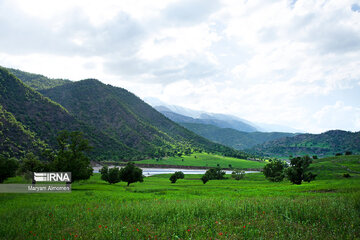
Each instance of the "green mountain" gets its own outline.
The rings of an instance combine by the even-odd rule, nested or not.
[[[302,155],[306,154],[313,155],[326,156],[333,155],[337,153],[343,153],[346,151],[350,151],[353,153],[360,153],[360,132],[351,132],[339,130],[332,130],[324,133],[318,134],[301,134],[294,137],[288,137],[275,140],[263,143],[252,148],[253,152],[261,153],[265,155],[275,156],[282,156],[286,157],[290,155]]]
[[[42,141],[36,137],[36,134],[27,129],[21,122],[17,121],[15,117],[9,112],[4,109],[2,105],[0,105],[0,152],[7,155],[12,156],[19,157],[24,155],[28,150],[39,155],[48,146]]]
[[[0,67],[0,103],[2,106],[2,110],[7,118],[3,117],[1,121],[3,126],[12,115],[19,124],[18,128],[23,128],[30,131],[29,134],[34,136],[34,141],[39,141],[39,139],[46,143],[51,148],[57,147],[56,137],[61,130],[76,131],[82,131],[89,140],[94,149],[92,155],[95,158],[124,157],[130,155],[135,154],[133,150],[93,127],[87,125],[77,119],[63,107],[26,85],[12,74],[5,69]],[[18,135],[14,138],[14,142],[19,144],[22,138],[27,139],[25,135],[18,131]],[[31,151],[34,149],[29,145],[25,145],[29,147],[18,149],[22,151]],[[5,135],[0,144],[4,145],[4,142],[9,135]],[[14,152],[13,155],[19,155],[21,152]],[[15,120],[10,121],[15,123]]]
[[[281,138],[294,136],[297,135],[292,133],[270,132],[246,132],[238,131],[234,129],[230,128],[222,128],[207,124],[191,123],[179,123],[183,126],[199,135],[204,137],[212,141],[234,148],[240,150],[248,149],[253,147],[256,145],[261,144],[265,142],[270,141]]]
[[[38,74],[30,73],[15,69],[9,68],[7,68],[8,71],[13,74],[23,82],[27,85],[36,90],[39,90],[51,88],[62,85],[68,83],[72,82],[71,81],[66,79],[51,79],[42,75]]]
[[[123,143],[129,148],[139,152],[146,156],[154,157],[159,156],[172,155],[179,151],[185,152],[191,148],[201,149],[210,152],[218,152],[225,155],[246,157],[246,154],[222,145],[214,143],[204,138],[197,135],[183,127],[173,122],[144,102],[138,97],[124,89],[104,84],[97,80],[93,79],[87,79],[40,91],[41,93],[64,106],[71,114],[81,121],[97,129],[99,129],[107,135],[118,141]]]

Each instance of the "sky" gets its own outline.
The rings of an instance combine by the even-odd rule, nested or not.
[[[80,0],[0,0],[0,65],[40,74],[54,78],[65,78],[73,80],[96,78],[105,83],[127,89],[143,99],[151,97],[170,104],[209,112],[231,114],[253,122],[284,125],[306,132],[318,133],[332,129],[360,131],[360,0],[176,0],[108,0],[104,1]]]

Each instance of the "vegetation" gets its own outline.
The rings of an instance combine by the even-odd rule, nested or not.
[[[2,182],[8,178],[13,177],[14,177],[17,169],[18,169],[18,162],[13,158],[8,158],[8,157],[1,154],[0,155],[0,183],[4,183]]]
[[[170,175],[159,175],[145,178],[143,183],[135,183],[128,186],[123,182],[110,185],[101,180],[101,174],[95,174],[89,180],[72,183],[72,193],[46,194],[8,194],[0,193],[0,239],[148,239],[276,239],[360,239],[360,217],[359,213],[360,191],[360,174],[352,173],[352,177],[347,179],[341,176],[349,170],[340,167],[334,163],[349,167],[350,172],[360,168],[360,156],[343,156],[318,160],[311,165],[311,171],[319,174],[317,181],[295,186],[286,180],[276,183],[267,181],[262,173],[247,174],[245,179],[240,182],[230,178],[219,181],[211,181],[204,185],[200,179],[201,175],[188,176],[178,184],[171,184],[168,179]],[[11,183],[24,181],[18,178],[10,178],[5,183]]]
[[[309,166],[312,162],[311,158],[309,156],[305,156],[303,157],[298,157],[291,159],[290,167],[286,169],[286,174],[288,178],[292,183],[300,185],[303,181],[310,182],[315,179],[316,175],[308,171],[307,171]]]
[[[120,172],[119,168],[117,167],[110,168],[110,169],[106,166],[104,166],[100,171],[101,175],[101,179],[108,182],[108,183],[113,184],[117,183],[121,181]]]
[[[231,175],[233,179],[238,180],[240,180],[244,178],[245,176],[245,171],[243,170],[239,170],[237,169],[233,171]]]
[[[318,134],[302,134],[292,137],[288,137],[266,142],[260,145],[253,147],[251,152],[264,155],[273,156],[279,156],[286,157],[290,155],[306,155],[329,156],[334,155],[337,153],[342,154],[346,152],[350,152],[355,154],[360,152],[360,132],[350,132],[338,130],[332,130],[324,133]]]
[[[287,166],[288,165],[284,162],[280,160],[274,160],[265,165],[265,166],[263,169],[263,173],[268,180],[274,182],[282,182],[285,176],[285,172],[284,171]]]
[[[183,172],[179,171],[176,172],[170,176],[169,181],[170,179],[171,183],[177,183],[175,182],[179,179],[184,179],[185,176]]]
[[[272,132],[244,132],[236,130],[232,128],[222,128],[212,125],[208,124],[194,123],[179,123],[184,127],[210,140],[239,150],[243,150],[251,148],[258,144],[286,137],[296,136],[297,135],[292,133]]]
[[[206,176],[208,180],[220,180],[225,179],[225,171],[222,171],[222,169],[218,167],[216,168],[212,168],[208,169],[205,173],[205,177]]]
[[[119,173],[121,181],[127,182],[127,186],[128,186],[132,183],[139,182],[143,182],[143,180],[142,169],[139,168],[134,165],[134,163],[130,162],[125,166],[125,167],[120,169],[120,173]]]

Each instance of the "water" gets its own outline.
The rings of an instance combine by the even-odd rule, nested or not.
[[[189,169],[161,168],[141,168],[143,171],[143,175],[146,176],[151,176],[161,174],[172,174],[176,172],[176,171],[180,171],[184,173],[185,174],[204,174],[206,171],[206,169]],[[101,168],[102,167],[93,167],[94,171],[94,173],[98,173]],[[260,171],[245,171],[245,173],[255,173]],[[226,171],[225,170],[226,174],[230,174],[233,172],[231,171]],[[115,167],[113,166],[109,166],[109,168]]]

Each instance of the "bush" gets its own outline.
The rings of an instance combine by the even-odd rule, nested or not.
[[[218,180],[225,179],[224,174],[225,176],[225,171],[222,171],[221,168],[217,167],[218,168],[214,168],[208,169],[205,173],[206,177],[207,175],[208,180]]]
[[[285,176],[284,170],[287,166],[287,164],[286,163],[279,160],[273,160],[264,166],[263,173],[268,180],[274,182],[282,182]]]
[[[232,173],[232,178],[236,179],[234,180],[239,180],[244,178],[245,176],[245,171],[241,170],[234,170]]]
[[[209,180],[207,176],[205,175],[204,174],[201,178],[201,179],[204,185],[205,184],[209,181]]]
[[[178,171],[173,174],[175,175],[177,179],[184,179],[185,176],[183,172],[182,171]]]
[[[176,183],[176,182],[178,178],[177,178],[175,173],[171,175],[169,179],[171,182],[172,183]]]
[[[346,150],[345,155],[352,155],[352,152],[351,151],[347,151]]]
[[[345,178],[350,178],[351,177],[349,173],[344,173],[343,176]]]
[[[314,160],[318,159],[318,156],[317,155],[313,155],[312,157]]]
[[[106,181],[111,184],[113,184],[117,183],[121,181],[120,176],[120,171],[118,167],[110,168],[110,169],[106,166],[104,166],[100,171],[101,175],[101,179]]]
[[[14,158],[10,158],[3,156],[5,155],[0,154],[0,183],[1,183],[5,180],[10,177],[14,177],[17,169],[18,169],[18,163],[16,159]]]

